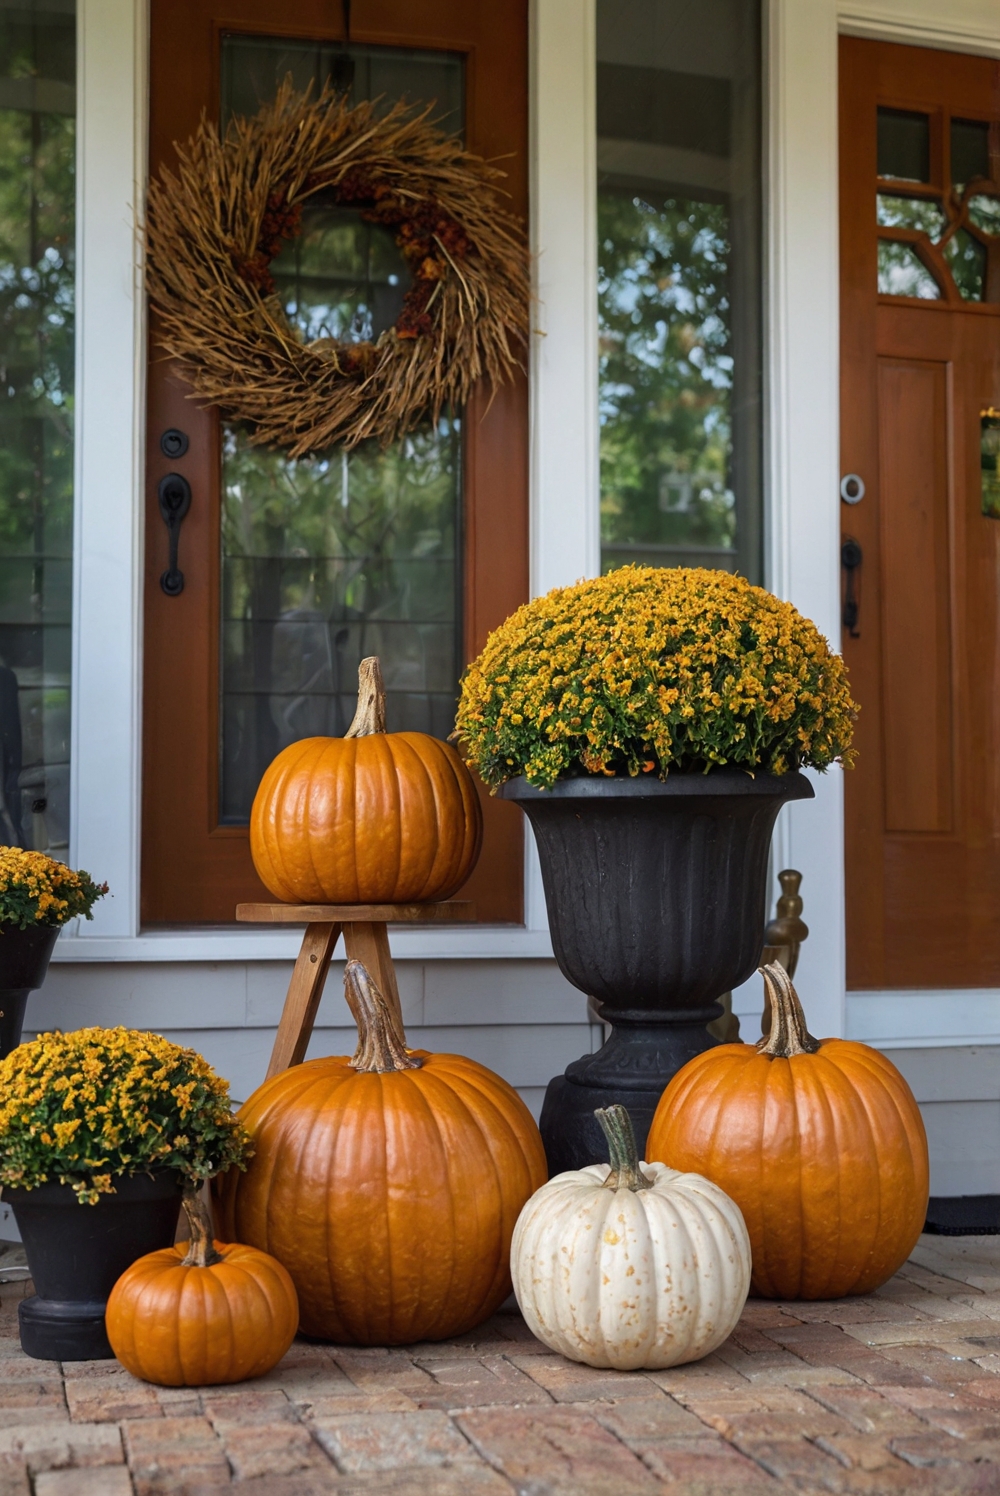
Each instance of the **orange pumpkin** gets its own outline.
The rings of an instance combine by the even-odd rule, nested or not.
[[[771,1032],[755,1046],[728,1043],[704,1052],[679,1070],[661,1097],[648,1138],[646,1158],[707,1176],[737,1202],[749,1231],[753,1258],[752,1291],[769,1298],[827,1299],[873,1291],[905,1263],[923,1228],[928,1197],[929,1172],[926,1137],[919,1109],[905,1080],[885,1056],[863,1044],[835,1039],[816,1041],[808,1032],[799,1000],[785,971],[777,965],[762,968],[771,1005]]]
[[[239,1115],[254,1140],[255,1154],[244,1175],[233,1169],[220,1181],[220,1208],[227,1232],[276,1256],[287,1268],[298,1291],[304,1333],[341,1343],[388,1345],[440,1339],[464,1333],[488,1317],[511,1291],[510,1250],[514,1225],[523,1204],[548,1175],[540,1135],[524,1103],[506,1082],[471,1059],[406,1050],[381,993],[360,961],[349,961],[344,978],[347,998],[358,1024],[359,1042],[355,1056],[314,1059],[270,1078],[247,1100]]]
[[[482,813],[472,777],[453,747],[435,738],[419,732],[385,732],[385,696],[378,659],[372,656],[360,663],[358,711],[345,738],[314,737],[295,742],[280,752],[263,775],[251,811],[250,844],[254,865],[263,883],[280,901],[302,903],[392,903],[440,900],[449,897],[467,880],[478,858],[482,835]]]
[[[291,1344],[298,1327],[298,1306],[293,1282],[279,1262],[251,1246],[212,1243],[208,1209],[193,1190],[183,1198],[191,1229],[191,1241],[140,1257],[116,1282],[106,1308],[106,1334],[117,1358],[135,1377],[163,1386],[202,1386],[238,1382],[267,1373],[281,1360]]]

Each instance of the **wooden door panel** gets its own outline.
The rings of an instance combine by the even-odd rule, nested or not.
[[[978,413],[1000,402],[1000,303],[967,301],[945,285],[938,301],[877,294],[876,190],[949,199],[950,117],[992,122],[991,171],[1000,186],[1000,65],[988,59],[844,38],[841,44],[841,264],[842,470],[861,473],[868,491],[859,506],[842,508],[843,529],[863,546],[859,637],[844,636],[843,648],[861,710],[856,741],[859,765],[846,777],[847,981],[850,989],[972,987],[1000,985],[1000,525],[981,513]],[[877,185],[876,112],[879,106],[928,114],[930,171],[924,187]]]
[[[942,832],[952,829],[950,602],[948,498],[947,368],[945,364],[881,359],[879,369],[882,646],[883,658],[885,825],[886,832]]]
[[[236,903],[266,896],[250,862],[247,827],[218,823],[220,424],[214,411],[200,409],[156,351],[155,321],[150,328],[146,509],[142,898],[143,924],[231,923]],[[466,138],[471,149],[503,163],[511,208],[527,217],[527,3],[515,0],[498,7],[482,0],[356,0],[351,13],[352,44],[414,47],[461,54],[465,60]],[[496,394],[477,393],[466,412],[463,476],[464,659],[473,657],[485,636],[528,596],[528,481],[527,388],[523,376]],[[193,134],[203,110],[218,118],[221,42],[233,32],[342,42],[342,8],[325,0],[301,0],[292,8],[270,0],[151,0],[150,171],[175,160],[173,145]],[[522,921],[523,828],[518,808],[484,795],[485,845],[479,866],[460,894],[475,900],[480,920],[492,922]],[[193,498],[179,544],[185,587],[180,597],[165,597],[158,582],[166,563],[166,533],[158,511],[156,484],[169,471],[181,472],[191,483]],[[160,452],[160,435],[173,425],[188,433],[191,445],[185,457],[171,461]]]

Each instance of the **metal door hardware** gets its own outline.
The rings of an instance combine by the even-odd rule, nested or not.
[[[188,451],[189,439],[186,433],[176,428],[170,428],[161,434],[160,447],[163,454],[169,458],[174,459],[184,456]]]
[[[158,488],[159,510],[167,528],[169,539],[169,565],[160,578],[161,589],[170,597],[178,596],[184,589],[184,576],[178,567],[178,548],[181,523],[191,507],[191,489],[186,477],[172,472],[161,479]]]
[[[840,484],[840,496],[843,502],[849,505],[854,505],[860,502],[865,496],[866,488],[864,481],[858,474],[849,473],[842,476]]]
[[[860,599],[859,590],[856,583],[856,576],[862,564],[863,554],[860,544],[852,537],[845,537],[841,549],[841,564],[846,575],[846,579],[842,611],[842,625],[853,638],[860,637],[859,624]]]

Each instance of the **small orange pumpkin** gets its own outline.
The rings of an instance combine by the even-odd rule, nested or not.
[[[279,900],[303,903],[395,903],[446,899],[466,881],[478,858],[482,836],[482,814],[472,776],[452,746],[420,732],[385,732],[385,693],[377,657],[369,657],[360,663],[358,710],[345,738],[313,737],[293,743],[276,756],[262,778],[251,810],[250,843],[254,865],[263,883]]]
[[[387,1345],[442,1339],[466,1332],[491,1315],[511,1291],[510,1250],[514,1226],[522,1206],[547,1177],[544,1152],[535,1122],[516,1092],[503,1079],[466,1057],[407,1050],[381,993],[360,961],[349,961],[344,975],[347,998],[358,1025],[359,1043],[354,1057],[320,1058],[298,1065],[265,1081],[239,1112],[256,1152],[244,1175],[232,1168],[219,1182],[219,1200],[225,1231],[274,1255],[287,1267],[298,1292],[304,1333],[340,1343]]]
[[[239,1382],[268,1373],[286,1354],[298,1329],[298,1305],[294,1286],[286,1270],[275,1259],[250,1246],[212,1242],[211,1224],[205,1204],[194,1190],[188,1190],[183,1201],[191,1229],[191,1241],[145,1255],[126,1270],[113,1289],[106,1306],[106,1335],[117,1358],[134,1376],[162,1386],[200,1386]]]
[[[879,1052],[858,1042],[812,1038],[791,980],[781,966],[762,967],[771,1009],[771,1032],[756,1045],[724,1044],[698,1055],[678,1072],[662,1094],[647,1141],[647,1158],[708,1177],[738,1203],[749,1232],[753,1258],[752,1291],[767,1298],[824,1299],[871,1292],[903,1265],[923,1229],[928,1197],[929,1173],[926,1136],[917,1103],[901,1073]]]

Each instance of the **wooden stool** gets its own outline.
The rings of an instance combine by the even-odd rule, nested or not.
[[[305,933],[287,993],[267,1073],[267,1078],[303,1061],[312,1032],[329,965],[342,930],[348,959],[357,959],[364,964],[383,993],[394,1016],[400,1041],[405,1042],[396,977],[388,943],[387,924],[467,922],[475,918],[475,905],[468,900],[421,904],[295,905],[276,903],[245,903],[237,906],[236,919],[240,922],[305,925]]]

